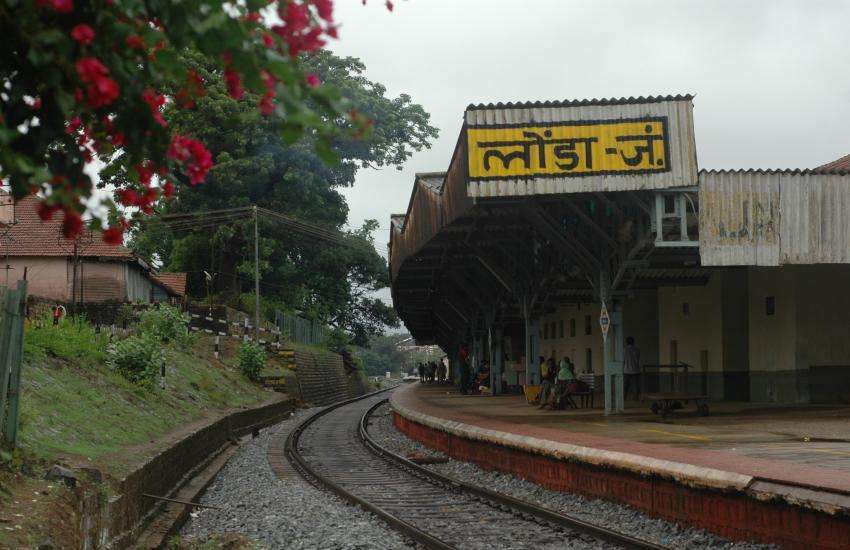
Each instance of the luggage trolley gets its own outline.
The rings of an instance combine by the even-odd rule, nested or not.
[[[653,370],[658,374],[659,392],[643,394],[642,398],[649,401],[651,411],[655,414],[659,414],[665,419],[673,412],[684,408],[684,403],[693,403],[696,407],[696,412],[701,416],[709,415],[708,397],[705,393],[703,384],[703,394],[688,393],[688,377],[690,365],[683,363],[667,365],[644,365],[642,369],[642,387],[646,389],[646,376],[649,370]],[[670,391],[661,391],[661,376],[662,371],[669,371],[671,378]]]

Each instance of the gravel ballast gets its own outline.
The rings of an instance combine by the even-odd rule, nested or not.
[[[774,546],[754,543],[731,542],[713,535],[703,530],[683,528],[673,523],[650,517],[628,506],[568,493],[550,490],[512,475],[483,469],[472,463],[454,460],[411,439],[396,429],[392,422],[389,405],[384,405],[375,412],[368,430],[376,442],[393,452],[405,456],[412,455],[447,458],[448,462],[424,465],[430,470],[535,504],[648,541],[675,548],[730,548],[746,550],[756,550],[775,548]]]
[[[318,409],[303,409],[285,421],[260,432],[259,437],[244,444],[231,459],[201,499],[202,504],[218,507],[222,509],[202,509],[193,515],[181,531],[181,535],[195,541],[203,542],[216,535],[231,533],[241,534],[258,543],[260,547],[275,549],[393,549],[410,547],[404,538],[377,518],[356,507],[349,505],[330,493],[316,489],[288,466],[286,478],[280,480],[272,470],[267,460],[267,450],[270,443],[281,444],[291,429]]]

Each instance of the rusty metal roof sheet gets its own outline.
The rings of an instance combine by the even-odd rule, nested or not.
[[[444,180],[445,180],[446,172],[429,172],[427,173],[416,173],[415,176],[416,180],[420,182],[429,188],[441,193]]]
[[[700,253],[702,264],[708,266],[747,265],[773,266],[791,264],[850,263],[850,172],[840,170],[821,172],[814,170],[739,170],[735,171],[705,171],[700,173],[699,197],[700,211]]]
[[[691,101],[695,95],[687,94],[678,94],[676,95],[665,95],[611,98],[604,98],[561,100],[536,101],[477,104],[471,104],[467,106],[466,111],[489,109],[520,109],[550,107],[600,106],[653,103],[668,101]]]
[[[824,166],[812,169],[808,168],[780,168],[756,169],[752,168],[746,169],[704,169],[699,171],[699,176],[718,174],[752,174],[775,175],[803,175],[807,174],[830,175],[850,175],[850,168],[844,169],[839,167],[827,168],[830,165],[822,165]]]

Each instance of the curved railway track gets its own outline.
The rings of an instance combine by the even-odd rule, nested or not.
[[[380,446],[368,434],[369,416],[387,400],[382,391],[332,405],[309,417],[290,434],[285,443],[285,451],[296,469],[310,481],[375,514],[408,537],[426,548],[439,549],[470,548],[598,548],[662,549],[667,548],[621,534],[526,502],[432,472]]]

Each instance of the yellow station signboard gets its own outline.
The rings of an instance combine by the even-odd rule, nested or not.
[[[563,122],[550,124],[502,125],[490,127],[471,127],[467,130],[469,180],[481,181],[543,176],[548,177],[574,177],[611,174],[634,174],[670,171],[667,117],[647,117],[642,119]]]

